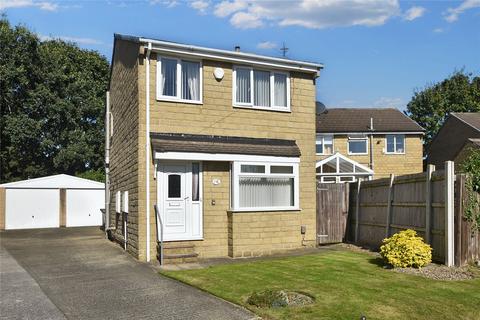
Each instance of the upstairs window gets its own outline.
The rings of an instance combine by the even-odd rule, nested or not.
[[[234,81],[233,84],[234,106],[249,107],[269,110],[286,111],[290,111],[290,79],[287,73],[258,70],[246,67],[235,67],[233,77]]]
[[[348,137],[348,153],[351,155],[364,155],[368,154],[368,139],[366,136],[362,135],[353,135]]]
[[[202,71],[201,63],[197,61],[191,61],[175,58],[159,57],[157,63],[157,100],[164,100],[186,102],[201,103]]]
[[[399,135],[386,135],[386,153],[389,154],[401,154],[405,153],[405,135],[397,134]]]
[[[333,136],[331,135],[317,135],[316,138],[316,153],[322,155],[329,155],[333,154]]]

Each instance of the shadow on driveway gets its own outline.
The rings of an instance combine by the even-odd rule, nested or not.
[[[4,231],[0,233],[0,243],[2,247],[2,257],[10,257],[9,265],[2,263],[0,270],[3,284],[7,283],[9,278],[21,274],[25,282],[34,289],[26,290],[32,294],[25,294],[21,299],[27,300],[12,308],[12,293],[18,298],[23,292],[14,291],[14,282],[10,280],[10,286],[2,286],[2,301],[10,296],[10,304],[1,303],[0,318],[23,318],[22,312],[29,312],[28,305],[35,299],[44,303],[46,312],[50,312],[51,318],[61,319],[63,314],[66,318],[75,319],[253,319],[254,315],[239,307],[194,288],[159,275],[148,265],[138,262],[115,245],[104,238],[104,233],[97,228],[61,228],[57,229],[25,230]],[[36,314],[30,314],[30,318],[36,318]]]

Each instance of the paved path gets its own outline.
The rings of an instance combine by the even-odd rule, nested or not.
[[[1,294],[0,319],[100,319],[253,319],[253,315],[245,310],[194,288],[159,275],[149,266],[138,262],[124,252],[117,246],[104,239],[103,233],[96,228],[64,228],[56,229],[5,231],[0,233],[1,256],[0,275],[0,288]]]

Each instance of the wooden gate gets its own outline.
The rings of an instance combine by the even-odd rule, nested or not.
[[[340,243],[344,241],[346,233],[348,211],[349,199],[349,187],[347,183],[337,184],[326,184],[317,182],[317,234],[318,244]]]

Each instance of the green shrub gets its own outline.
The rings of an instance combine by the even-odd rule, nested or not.
[[[423,238],[419,237],[415,231],[409,229],[395,234],[389,238],[383,239],[383,244],[380,248],[381,255],[386,262],[394,267],[398,267],[402,268],[407,267],[413,267],[420,268],[430,263],[432,259],[431,249],[430,245],[424,243]]]

